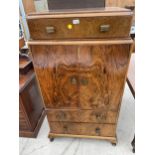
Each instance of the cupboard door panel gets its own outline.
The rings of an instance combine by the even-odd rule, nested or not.
[[[130,56],[129,45],[125,44],[119,45],[50,45],[39,45],[31,46],[34,64],[36,72],[41,88],[44,100],[47,108],[75,108],[88,109],[101,108],[105,111],[112,110],[116,111],[118,109],[122,94],[125,82],[126,74]]]

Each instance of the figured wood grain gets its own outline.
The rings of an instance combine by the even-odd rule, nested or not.
[[[29,19],[27,20],[29,27],[31,38],[32,39],[36,40],[40,40],[65,39],[85,39],[92,38],[90,39],[103,38],[114,38],[129,37],[130,29],[132,18],[131,14],[130,16],[122,16],[96,17],[92,17],[78,18],[78,16],[76,17],[80,20],[80,24],[73,25],[73,29],[68,29],[67,26],[68,24],[72,24],[72,20],[76,19],[74,18],[67,18],[55,19],[51,18],[45,19]],[[101,32],[100,29],[101,24],[102,25],[110,25],[109,31],[105,32]],[[49,26],[54,26],[55,32],[53,33],[47,33],[46,31],[46,27],[51,27]]]
[[[130,45],[132,41],[129,37],[130,25],[131,27],[132,12],[128,10],[122,10],[116,9],[116,11],[105,8],[104,10],[99,10],[95,12],[89,12],[83,11],[69,13],[65,12],[50,12],[29,15],[27,19],[30,23],[34,23],[34,21],[39,21],[40,23],[31,27],[37,27],[37,31],[29,30],[33,33],[36,33],[36,38],[34,38],[28,42],[32,54],[34,67],[42,93],[46,109],[47,116],[50,127],[49,137],[61,136],[72,137],[79,137],[92,138],[107,139],[116,144],[116,131],[117,121],[121,104],[122,96],[125,84],[128,67],[131,53],[130,52]],[[95,26],[102,20],[106,19],[114,25],[112,34],[106,35],[109,37],[102,36],[101,38],[97,31],[93,34]],[[57,33],[51,40],[51,38],[47,39],[49,36],[45,32],[41,33],[40,26],[46,23],[50,24],[53,19],[58,26],[62,30],[62,34]],[[87,19],[80,29],[69,34],[63,24],[73,18]],[[127,19],[128,24],[120,21],[119,26],[122,25],[121,29],[118,29],[117,25],[118,17],[122,20]],[[128,28],[128,34],[124,29]]]
[[[109,111],[106,113],[103,108],[103,111],[102,109],[92,110],[86,110],[70,109],[72,110],[64,109],[50,109],[45,113],[47,113],[47,117],[50,122],[53,121],[70,122],[83,122],[88,123],[86,122],[93,123],[116,123],[117,113],[118,112],[110,111]]]
[[[109,124],[100,124],[84,123],[75,123],[59,122],[49,122],[50,127],[51,129],[51,133],[60,134],[65,134],[82,135],[99,136],[115,137],[115,125]]]
[[[129,45],[101,45],[95,46],[91,45],[71,46],[63,46],[59,45],[51,46],[42,46],[37,45],[35,46],[31,46],[31,50],[33,58],[33,62],[35,69],[40,85],[45,104],[47,108],[80,108],[84,109],[101,108],[108,109],[116,111],[120,102],[121,95],[123,91],[124,81],[126,76],[128,64],[130,56]],[[77,84],[77,86],[71,84],[70,79],[73,76],[80,78],[84,76],[88,80],[90,80],[90,86],[89,84],[85,86]],[[79,81],[77,78],[77,82]]]

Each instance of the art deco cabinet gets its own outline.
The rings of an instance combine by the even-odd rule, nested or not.
[[[132,19],[132,13],[130,10],[117,8],[101,8],[97,10],[81,10],[69,12],[69,11],[58,12],[53,11],[45,13],[36,13],[30,14],[27,18],[31,39],[28,43],[32,54],[34,67],[42,93],[45,105],[48,121],[50,128],[49,138],[60,136],[69,137],[76,137],[95,138],[108,140],[115,144],[116,142],[116,130],[120,107],[130,58],[130,46],[132,42],[129,36]]]

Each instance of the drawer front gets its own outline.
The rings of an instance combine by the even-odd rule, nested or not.
[[[131,15],[128,15],[124,16],[115,16],[95,17],[87,17],[81,18],[83,17],[77,18],[65,18],[55,19],[53,18],[27,19],[31,37],[31,39],[37,40],[64,39],[88,39],[88,38],[92,39],[111,38],[128,37],[129,35],[132,18],[132,16]]]
[[[108,111],[108,112],[105,111],[101,109],[99,110],[49,110],[47,111],[47,115],[49,122],[54,121],[72,122],[83,122],[88,123],[86,122],[95,123],[116,123],[117,119],[117,112]]]
[[[111,124],[103,124],[105,125],[101,124],[85,123],[75,123],[59,122],[50,122],[50,124],[51,132],[57,134],[68,134],[81,135],[98,136],[104,136],[111,137],[115,136],[115,130],[116,126]]]

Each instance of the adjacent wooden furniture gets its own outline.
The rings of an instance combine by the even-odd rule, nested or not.
[[[25,12],[25,14],[32,13],[30,12],[35,12],[36,11],[35,7],[35,3],[33,2],[36,0],[22,0]]]
[[[124,7],[131,6],[135,6],[135,0],[106,0],[106,6],[109,7],[115,7],[113,6],[118,7]]]
[[[30,71],[29,70],[33,67],[31,59],[25,54],[19,54],[19,72],[22,74],[28,74],[26,73]]]
[[[28,43],[32,54],[34,67],[42,93],[45,105],[48,120],[50,128],[49,138],[60,136],[71,137],[92,138],[105,139],[110,141],[114,144],[116,144],[116,130],[120,107],[130,58],[130,46],[132,42],[129,36],[132,19],[132,13],[130,10],[117,8],[105,8],[103,9],[93,10],[63,11],[35,14],[29,14],[27,20],[31,36],[31,39]]]
[[[132,54],[129,67],[127,77],[127,82],[130,89],[132,93],[132,94],[134,97],[135,99],[135,54]],[[135,135],[134,138],[131,144],[132,144],[133,148],[133,154],[135,151]]]
[[[43,102],[38,86],[31,59],[30,59],[25,51],[28,51],[28,49],[22,49],[25,44],[23,37],[21,42],[21,38],[19,41],[19,47],[20,51],[19,58],[19,136],[24,137],[36,137],[38,133],[45,116],[45,111],[43,106]]]
[[[48,2],[48,6],[49,10],[58,9],[75,9],[79,8],[77,9],[81,8],[79,9],[84,8],[90,8],[101,7],[105,7],[105,0],[77,0],[79,1],[75,0],[47,0]]]
[[[19,49],[21,49],[25,44],[24,37],[20,37],[22,38],[19,38]]]

